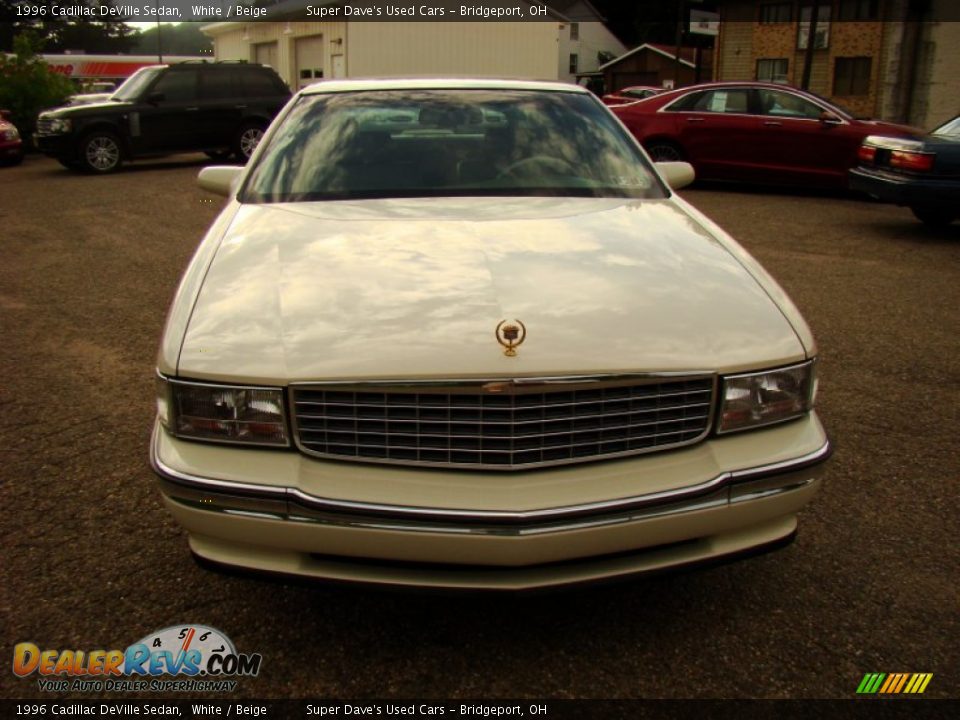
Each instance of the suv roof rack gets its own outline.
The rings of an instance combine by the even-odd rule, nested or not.
[[[180,65],[199,64],[246,64],[255,65],[259,63],[251,63],[247,60],[243,59],[229,60],[219,60],[197,59],[192,59],[170,64],[172,66]]]

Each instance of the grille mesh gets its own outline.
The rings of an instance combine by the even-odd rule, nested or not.
[[[296,387],[292,393],[300,449],[310,454],[367,461],[519,469],[533,465],[566,463],[619,455],[654,451],[700,440],[708,430],[713,393],[713,378],[699,377],[661,381],[639,380],[529,388],[507,383],[501,393],[491,394],[479,385],[447,386],[356,386]]]

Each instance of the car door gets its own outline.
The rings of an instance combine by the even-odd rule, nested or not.
[[[762,88],[757,90],[757,107],[761,117],[760,130],[756,139],[762,169],[771,179],[819,185],[845,183],[846,175],[860,141],[850,132],[849,121],[837,114],[830,119],[824,119],[825,107],[799,94],[786,90]]]
[[[751,112],[752,90],[744,87],[723,87],[699,92],[692,97],[687,96],[665,110],[674,112],[676,137],[687,158],[693,163],[700,177],[747,180],[751,179],[751,172],[756,163],[753,139],[758,129],[759,118]]]
[[[197,149],[212,150],[232,147],[235,133],[246,110],[248,100],[243,92],[242,79],[243,69],[237,65],[222,65],[205,68],[201,75],[201,101],[198,120],[202,134],[202,147]]]
[[[154,83],[148,92],[146,102],[139,108],[140,144],[143,151],[167,152],[196,149],[198,145],[199,89],[197,68],[169,68]]]

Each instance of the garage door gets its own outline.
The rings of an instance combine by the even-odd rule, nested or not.
[[[321,35],[298,38],[296,42],[295,50],[297,89],[302,88],[323,78],[323,39]]]
[[[278,42],[269,42],[267,43],[259,43],[254,45],[254,62],[269,66],[275,69],[279,66],[277,65],[278,53]]]

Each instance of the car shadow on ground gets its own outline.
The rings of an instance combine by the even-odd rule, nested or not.
[[[160,171],[178,170],[188,168],[199,168],[209,165],[239,165],[239,163],[212,159],[203,154],[186,154],[153,158],[145,158],[130,162],[125,162],[116,172],[102,175],[71,169],[63,166],[58,163],[50,166],[46,173],[51,176],[58,176],[73,175],[79,177],[92,178]],[[43,156],[33,156],[34,162]]]

